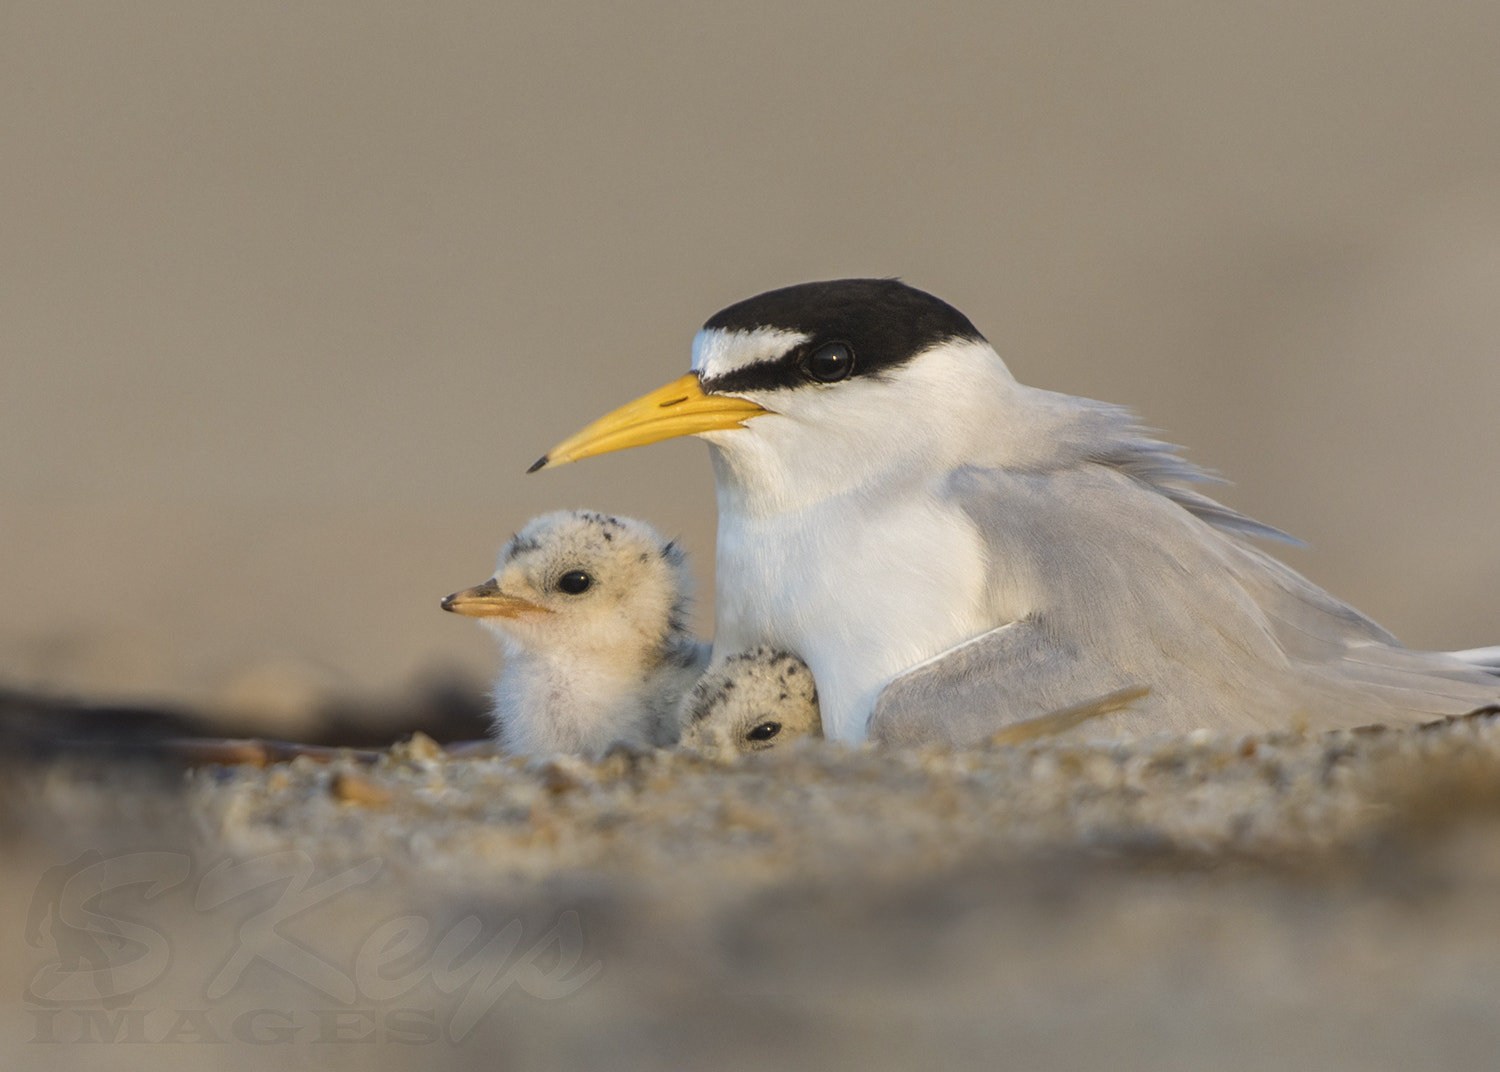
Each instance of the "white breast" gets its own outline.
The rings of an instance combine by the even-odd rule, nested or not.
[[[968,517],[921,485],[833,499],[785,513],[750,518],[721,501],[716,571],[716,656],[768,643],[798,653],[811,667],[817,684],[825,733],[829,738],[862,741],[877,693],[899,672],[991,627],[985,615],[985,562],[981,539]]]

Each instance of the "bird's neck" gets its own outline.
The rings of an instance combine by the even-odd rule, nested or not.
[[[647,715],[644,681],[660,664],[660,653],[654,650],[624,654],[617,650],[595,657],[579,658],[576,652],[565,658],[523,651],[507,645],[506,664],[495,691],[496,710],[505,743],[513,750],[538,753],[600,751],[618,738],[637,739]]]

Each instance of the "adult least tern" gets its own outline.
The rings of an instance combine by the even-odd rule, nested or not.
[[[842,739],[979,741],[1014,723],[1136,686],[1150,693],[1110,722],[1123,733],[1197,729],[1247,731],[1292,726],[1327,729],[1377,722],[1414,723],[1495,702],[1500,682],[1452,655],[1406,650],[1384,629],[1244,540],[1248,536],[1287,538],[1193,490],[1211,476],[1147,434],[1125,408],[1021,385],[966,316],[937,298],[893,280],[844,280],[783,287],[732,305],[710,318],[694,340],[691,373],[605,416],[555,447],[533,469],[681,435],[700,435],[710,446],[718,492],[715,657],[765,644],[799,654],[816,675],[825,734]]]
[[[492,629],[504,648],[506,661],[494,690],[496,737],[507,750],[526,753],[600,752],[618,740],[645,746],[669,746],[677,743],[679,703],[708,663],[709,647],[694,640],[687,630],[688,574],[684,552],[643,522],[584,511],[562,511],[532,519],[501,549],[492,579],[442,599],[444,609],[480,620]]]

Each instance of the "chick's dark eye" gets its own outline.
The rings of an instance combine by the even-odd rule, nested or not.
[[[823,345],[812,352],[807,360],[808,371],[818,381],[828,383],[840,381],[848,377],[854,369],[854,354],[849,345],[842,342],[832,342]]]
[[[573,570],[565,573],[558,579],[557,586],[562,592],[572,595],[580,594],[589,589],[593,582],[593,578],[588,572],[581,570]]]
[[[748,731],[747,739],[753,741],[763,741],[772,739],[780,733],[782,727],[779,722],[768,721],[757,725]]]

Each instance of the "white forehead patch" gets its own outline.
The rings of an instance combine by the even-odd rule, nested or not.
[[[713,378],[730,371],[777,360],[795,347],[808,341],[812,337],[804,333],[772,328],[760,328],[752,331],[705,329],[699,331],[693,340],[691,369],[704,378]]]

